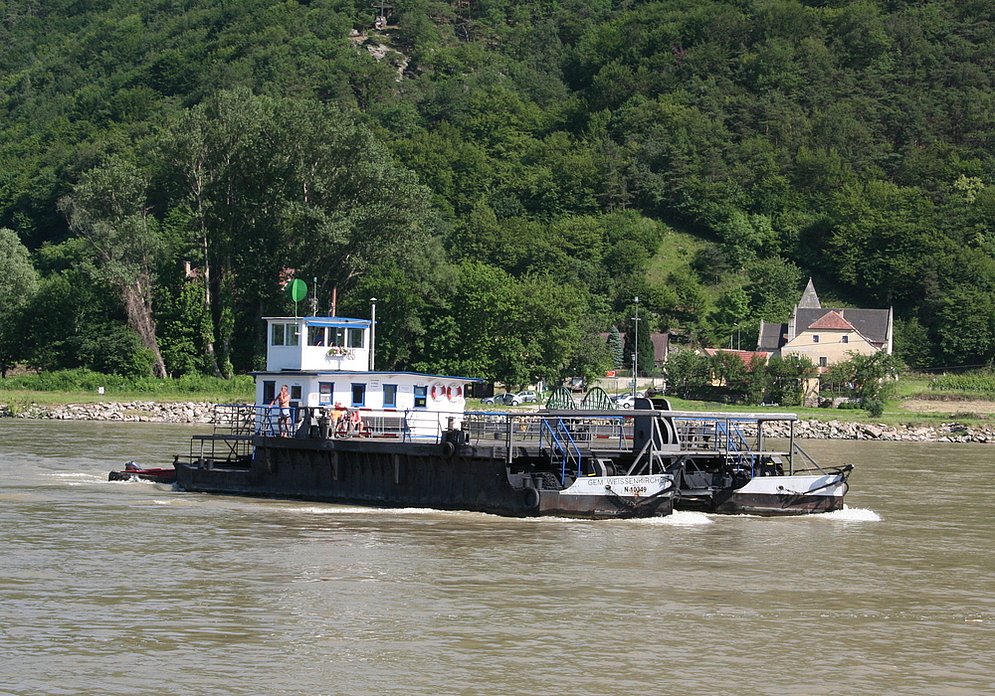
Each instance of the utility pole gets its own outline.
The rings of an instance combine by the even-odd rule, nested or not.
[[[632,356],[633,360],[633,368],[632,393],[634,399],[636,395],[638,368],[638,351],[639,347],[638,340],[638,324],[639,320],[638,311],[639,299],[637,295],[634,299],[635,307],[635,316],[632,318],[634,322],[634,344]]]
[[[370,341],[369,364],[370,371],[375,371],[375,347],[376,325],[376,306],[377,298],[375,297],[370,298],[371,306],[371,318]]]

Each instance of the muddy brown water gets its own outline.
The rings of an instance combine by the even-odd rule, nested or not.
[[[133,458],[149,466],[167,463],[198,429],[180,426],[1,420],[0,427],[0,694],[601,694],[628,693],[731,694],[995,694],[995,545],[992,541],[995,445],[811,441],[805,447],[824,462],[857,463],[846,511],[808,518],[773,519],[681,513],[650,521],[532,520],[426,510],[396,510],[186,494],[158,484],[106,482],[106,473]]]

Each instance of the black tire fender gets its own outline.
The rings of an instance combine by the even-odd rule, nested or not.
[[[538,509],[540,502],[540,493],[538,489],[530,487],[525,488],[523,497],[524,499],[526,509],[531,510]]]

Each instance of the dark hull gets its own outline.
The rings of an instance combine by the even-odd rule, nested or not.
[[[126,481],[137,480],[169,484],[177,482],[177,472],[174,468],[164,469],[131,470],[115,471],[108,472],[108,481]]]
[[[829,512],[844,509],[844,497],[827,495],[761,494],[738,493],[729,489],[711,491],[708,495],[681,495],[680,490],[674,504],[674,509],[724,514],[740,514],[766,516],[795,516]]]
[[[474,511],[511,516],[559,515],[592,518],[621,518],[668,514],[673,510],[671,493],[635,502],[605,495],[575,496],[561,495],[559,491],[513,486],[504,460],[486,448],[361,440],[334,440],[260,437],[255,442],[254,457],[232,463],[202,459],[189,463],[177,463],[178,486],[186,491],[357,504],[382,507],[409,507]]]
[[[810,495],[806,496],[788,495],[743,494],[737,493],[716,508],[715,512],[730,514],[749,514],[767,516],[786,516],[822,513],[843,509],[844,505],[842,496],[828,496]]]

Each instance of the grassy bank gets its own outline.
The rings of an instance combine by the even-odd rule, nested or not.
[[[221,403],[245,402],[254,400],[255,389],[252,376],[240,376],[229,380],[199,376],[187,376],[177,379],[156,379],[150,378],[132,379],[111,375],[104,375],[86,370],[71,370],[37,374],[24,374],[0,380],[0,404],[7,405],[14,413],[22,411],[33,404],[47,406],[109,402],[153,401],[158,402],[174,402],[191,401]]]

